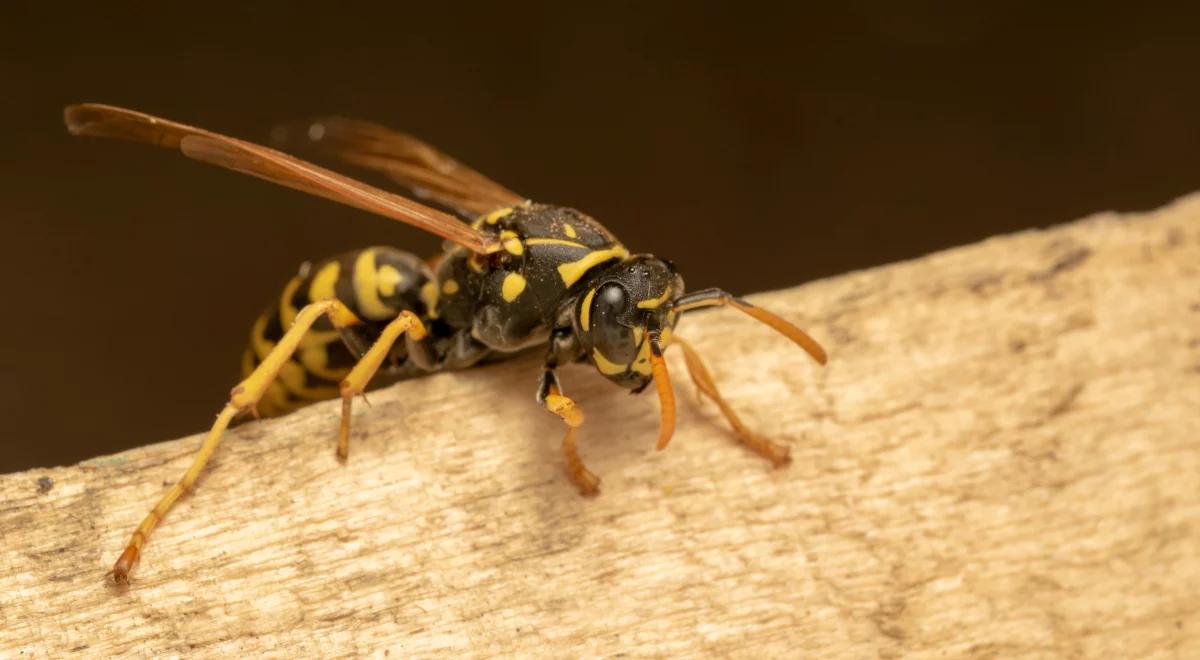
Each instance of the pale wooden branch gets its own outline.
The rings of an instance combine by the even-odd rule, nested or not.
[[[0,655],[145,654],[324,656],[367,653],[574,656],[600,654],[791,656],[1200,657],[1200,196],[1144,216],[1103,215],[1046,231],[1027,232],[754,298],[811,330],[832,354],[825,370],[769,330],[732,311],[697,314],[679,330],[706,354],[729,399],[756,428],[792,446],[793,464],[777,471],[737,445],[710,403],[697,404],[678,354],[670,359],[680,393],[680,428],[668,451],[655,453],[657,406],[653,395],[630,397],[582,367],[566,371],[564,384],[586,410],[582,454],[604,481],[599,499],[581,499],[561,473],[560,424],[533,403],[537,366],[532,359],[412,381],[376,393],[357,410],[349,464],[335,461],[336,404],[235,429],[198,486],[153,535],[129,589],[107,585],[104,574],[151,503],[183,471],[200,437],[152,445],[77,465],[1,476]]]

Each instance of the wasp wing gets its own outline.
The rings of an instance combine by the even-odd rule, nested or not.
[[[179,149],[191,158],[247,174],[412,225],[435,234],[477,253],[484,254],[497,251],[500,245],[495,238],[474,229],[452,216],[403,197],[354,180],[318,166],[266,147],[128,109],[100,104],[81,104],[67,107],[63,113],[67,128],[72,134],[126,139]]]
[[[431,201],[471,218],[503,206],[510,206],[523,202],[524,198],[415,137],[366,121],[337,117],[327,117],[308,122],[279,126],[273,134],[276,141],[285,148],[331,156],[351,164],[382,173],[411,191],[417,197]]]

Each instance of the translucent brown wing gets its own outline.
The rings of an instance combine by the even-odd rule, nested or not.
[[[370,122],[337,117],[328,117],[306,122],[280,126],[272,134],[278,146],[303,153],[311,152],[331,156],[351,164],[382,173],[411,191],[415,196],[432,201],[470,217],[476,216],[501,207],[519,204],[524,198],[414,137]]]
[[[415,226],[435,234],[477,253],[485,254],[497,251],[500,247],[496,239],[474,229],[452,216],[419,203],[354,180],[270,148],[123,108],[98,104],[80,104],[66,107],[63,117],[71,134],[119,138],[178,149],[191,158],[254,176]]]

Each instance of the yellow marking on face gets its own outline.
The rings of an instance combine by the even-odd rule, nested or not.
[[[515,256],[523,255],[524,247],[516,233],[508,230],[505,230],[500,233],[500,240],[503,247],[507,252]]]
[[[315,302],[336,298],[335,288],[340,272],[340,265],[336,261],[325,264],[312,279],[309,290],[309,300]]]
[[[659,307],[662,303],[666,301],[671,292],[670,286],[668,286],[658,298],[639,301],[636,306],[640,309],[654,309]]]
[[[505,301],[510,303],[517,299],[526,288],[527,282],[523,276],[517,273],[509,273],[503,281],[501,290],[502,296]]]
[[[597,289],[593,288],[587,293],[582,302],[580,317],[581,328],[586,331],[590,329],[590,309],[592,301]]]
[[[395,295],[397,290],[404,280],[404,276],[399,270],[392,266],[386,264],[378,268],[377,280],[380,293],[384,296],[391,297]]]
[[[442,283],[441,291],[444,295],[452,295],[458,292],[459,288],[459,285],[456,280],[448,279]]]
[[[293,323],[298,310],[292,305],[292,300],[302,281],[302,277],[294,277],[287,283],[281,295],[279,304],[280,316],[280,320],[283,328],[288,328]]]
[[[571,224],[566,224],[565,222],[564,227],[564,231],[566,235],[570,238],[576,238],[577,234],[575,230]]]
[[[639,353],[630,367],[632,371],[642,375],[651,375],[652,371],[652,366],[650,362],[650,341],[645,341],[640,346]]]
[[[375,249],[364,249],[355,260],[353,275],[353,283],[358,310],[369,319],[380,320],[394,316],[394,309],[384,304],[379,295],[378,272],[375,262]]]
[[[565,286],[569,288],[581,278],[589,270],[596,265],[614,258],[626,258],[629,253],[623,246],[617,245],[609,249],[592,251],[579,260],[559,265],[557,269]]]
[[[607,375],[614,375],[623,373],[627,370],[627,365],[618,364],[613,362],[603,355],[598,348],[594,348],[592,357],[595,364],[601,373]]]
[[[515,209],[512,207],[508,207],[504,208],[498,209],[491,212],[484,217],[487,224],[492,225],[497,224],[499,220],[513,213]]]
[[[561,245],[583,249],[587,249],[587,246],[576,241],[554,238],[530,238],[526,240],[526,244],[531,246],[540,245]]]
[[[428,316],[432,319],[438,318],[437,307],[439,296],[438,286],[435,280],[431,280],[423,284],[420,290],[419,296],[426,308]]]

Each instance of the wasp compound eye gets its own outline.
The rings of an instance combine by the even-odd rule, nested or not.
[[[629,364],[636,356],[638,348],[633,328],[627,325],[629,313],[632,306],[629,294],[620,283],[610,282],[600,287],[594,298],[591,311],[593,345],[610,361],[617,364]]]

